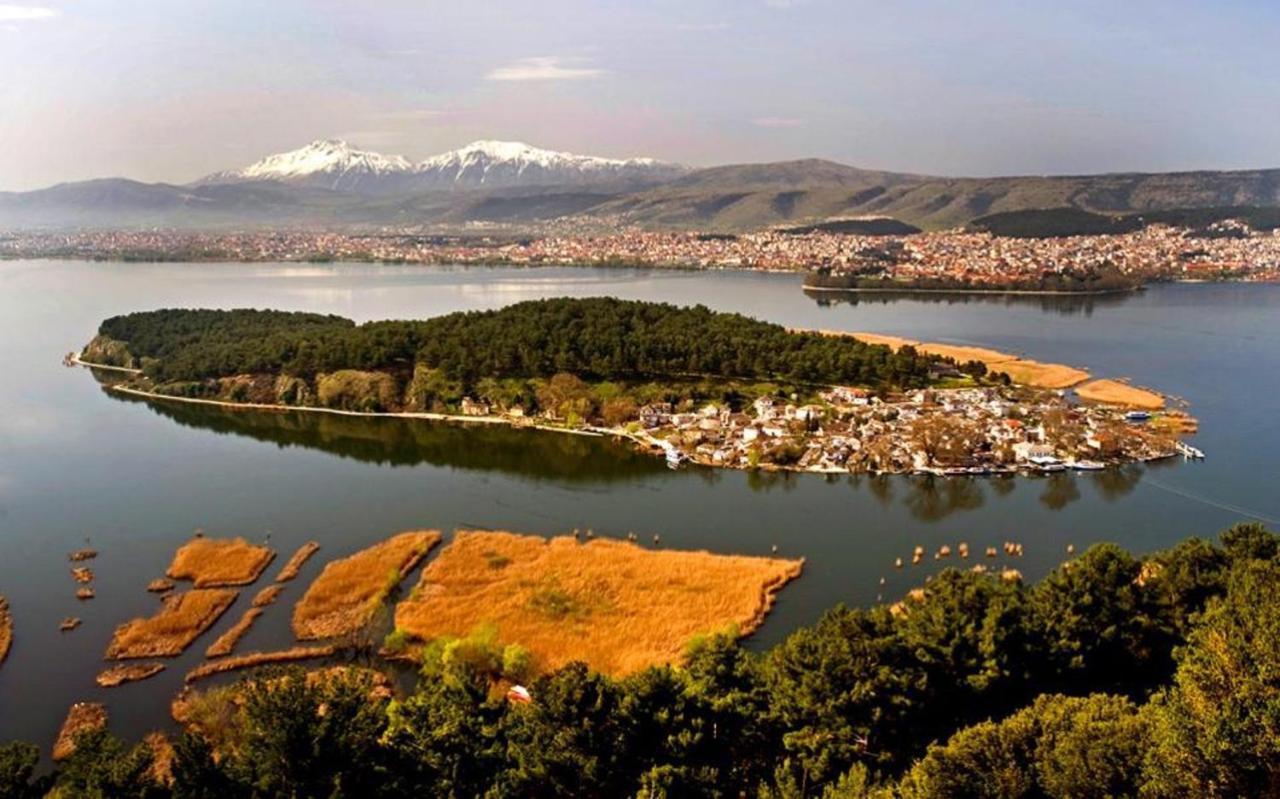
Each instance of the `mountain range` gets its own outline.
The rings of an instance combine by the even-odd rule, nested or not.
[[[867,170],[819,159],[695,168],[649,158],[614,159],[545,150],[518,142],[482,141],[419,161],[362,150],[340,140],[319,140],[294,151],[273,155],[241,168],[217,172],[186,185],[141,182],[117,178],[68,183],[30,192],[0,193],[0,229],[151,226],[201,228],[285,226],[447,228],[484,224],[531,230],[554,220],[570,219],[583,226],[625,224],[648,228],[737,232],[775,227],[829,225],[849,220],[889,218],[926,229],[959,226],[990,215],[1034,209],[1072,208],[1096,213],[1125,214],[1193,208],[1280,207],[1280,169],[981,178],[956,178]]]

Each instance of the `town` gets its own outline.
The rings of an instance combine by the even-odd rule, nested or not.
[[[1103,469],[1110,464],[1161,459],[1180,454],[1196,458],[1204,455],[1180,442],[1179,433],[1193,430],[1194,421],[1180,411],[1155,414],[1113,406],[1072,403],[1063,392],[991,386],[929,389],[883,398],[860,388],[834,387],[821,393],[817,402],[798,404],[764,396],[739,411],[714,403],[697,408],[674,408],[665,402],[640,407],[638,421],[627,428],[628,436],[665,452],[669,464],[676,466],[686,461],[716,467],[783,469],[817,472],[928,473],[948,476]]]
[[[570,265],[815,272],[874,276],[889,286],[955,285],[992,290],[1021,286],[1051,277],[1110,273],[1132,285],[1153,281],[1184,280],[1280,281],[1280,232],[1252,231],[1238,223],[1226,222],[1201,231],[1153,225],[1131,233],[1053,238],[1016,238],[956,230],[897,236],[872,236],[821,232],[793,233],[774,231],[740,234],[658,232],[626,229],[602,235],[557,234],[532,237],[490,232],[442,235],[396,232],[362,233],[291,231],[260,232],[108,231],[0,233],[0,258],[85,258],[98,260],[304,262],[338,261],[475,265]]]

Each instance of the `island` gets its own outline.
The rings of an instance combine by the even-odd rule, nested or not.
[[[1186,450],[1187,417],[1175,411],[1085,400],[1061,389],[1089,376],[1082,371],[972,348],[934,350],[901,340],[869,341],[854,335],[799,330],[707,308],[600,298],[526,301],[496,310],[453,313],[425,320],[357,323],[337,316],[264,310],[157,310],[107,318],[90,344],[68,361],[112,370],[107,390],[149,398],[264,410],[292,409],[524,426],[557,431],[623,437],[679,466],[687,461],[717,467],[841,472],[969,474],[1103,468],[1108,464],[1168,457]]]

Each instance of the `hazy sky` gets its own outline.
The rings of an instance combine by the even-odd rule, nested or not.
[[[648,155],[700,165],[817,156],[865,167],[954,175],[972,175],[1280,166],[1280,3],[1275,0],[988,0],[970,3],[914,0],[684,0],[589,2],[562,0],[391,2],[39,0],[0,5],[0,189],[27,189],[61,181],[113,175],[179,182],[328,137],[416,159],[481,138],[515,139],[550,148],[613,156]]]

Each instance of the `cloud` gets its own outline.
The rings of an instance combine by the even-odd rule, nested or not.
[[[554,56],[538,56],[519,59],[505,66],[495,68],[485,76],[488,81],[540,81],[571,80],[591,78],[605,74],[603,70],[572,65],[581,59],[570,59]]]
[[[60,16],[60,11],[48,7],[0,4],[0,23],[30,21],[38,21],[51,19]]]
[[[758,127],[777,129],[802,127],[805,123],[805,120],[799,118],[789,117],[766,116],[753,119],[751,123]]]

